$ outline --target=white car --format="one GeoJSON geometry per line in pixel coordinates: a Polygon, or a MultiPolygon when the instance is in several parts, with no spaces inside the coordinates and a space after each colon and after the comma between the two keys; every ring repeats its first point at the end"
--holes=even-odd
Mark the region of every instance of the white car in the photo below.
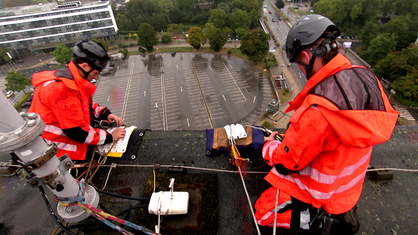
{"type": "Polygon", "coordinates": [[[14,94],[14,92],[12,91],[8,91],[6,94],[6,98],[9,98],[13,96],[14,94]]]}

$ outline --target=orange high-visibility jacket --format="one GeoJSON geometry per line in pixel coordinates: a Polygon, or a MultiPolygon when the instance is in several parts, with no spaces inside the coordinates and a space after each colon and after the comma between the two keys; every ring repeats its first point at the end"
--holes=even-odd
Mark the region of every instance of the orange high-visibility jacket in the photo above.
{"type": "Polygon", "coordinates": [[[70,62],[65,69],[39,72],[34,74],[32,78],[32,83],[36,88],[32,104],[28,112],[33,112],[39,114],[45,124],[44,134],[42,136],[48,144],[55,143],[58,148],[57,158],[67,153],[72,160],[85,160],[88,145],[97,145],[104,144],[108,133],[100,129],[94,129],[90,124],[91,108],[93,111],[92,115],[99,116],[106,108],[98,106],[98,104],[92,102],[92,96],[96,89],[95,85],[86,80],[81,77],[75,64],[70,62]],[[62,130],[76,127],[80,127],[85,131],[89,133],[83,144],[69,138],[62,130]]]}
{"type": "Polygon", "coordinates": [[[263,156],[267,163],[272,166],[280,163],[289,170],[299,172],[285,175],[280,174],[274,166],[265,179],[275,187],[306,203],[310,204],[317,208],[323,207],[328,213],[339,214],[349,211],[358,201],[362,191],[362,186],[371,155],[372,146],[386,141],[390,138],[397,121],[398,112],[393,109],[380,83],[374,75],[363,67],[353,66],[345,56],[339,54],[317,72],[307,83],[305,87],[285,112],[296,110],[290,120],[291,124],[286,133],[282,143],[273,140],[266,143],[263,147],[263,156]],[[371,110],[373,105],[381,108],[377,110],[371,110]]]}

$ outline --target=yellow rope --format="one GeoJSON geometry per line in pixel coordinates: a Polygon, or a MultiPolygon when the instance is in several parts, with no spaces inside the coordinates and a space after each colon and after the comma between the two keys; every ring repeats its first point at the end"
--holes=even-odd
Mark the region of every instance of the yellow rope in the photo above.
{"type": "Polygon", "coordinates": [[[90,169],[91,169],[92,163],[94,159],[95,153],[97,146],[94,147],[96,148],[94,148],[92,156],[89,164],[89,169],[88,167],[87,172],[85,178],[87,179],[90,169]]]}
{"type": "Polygon", "coordinates": [[[154,191],[155,193],[156,183],[156,178],[155,169],[153,169],[154,181],[153,193],[154,191]]]}
{"type": "MultiPolygon", "coordinates": [[[[107,158],[108,155],[114,146],[115,146],[116,142],[116,140],[109,149],[103,158],[102,161],[101,160],[99,164],[96,168],[96,169],[89,179],[86,182],[88,185],[92,179],[99,169],[100,167],[107,158]]],[[[87,180],[87,175],[86,178],[87,180]]]]}

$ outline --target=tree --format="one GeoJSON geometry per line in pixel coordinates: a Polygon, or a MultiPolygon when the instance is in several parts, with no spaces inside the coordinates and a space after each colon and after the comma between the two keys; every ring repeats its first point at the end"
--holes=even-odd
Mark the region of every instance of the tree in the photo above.
{"type": "Polygon", "coordinates": [[[275,6],[280,9],[284,8],[284,4],[283,0],[276,0],[275,6]]]}
{"type": "MultiPolygon", "coordinates": [[[[409,27],[406,21],[406,17],[404,16],[396,16],[395,14],[389,22],[382,25],[382,32],[385,33],[389,34],[393,34],[397,36],[397,39],[396,50],[400,51],[403,48],[407,47],[411,41],[410,42],[406,36],[409,31],[409,27]]],[[[412,40],[416,39],[417,33],[416,35],[416,31],[414,34],[415,36],[412,40]]]]}
{"type": "Polygon", "coordinates": [[[332,20],[335,24],[341,27],[344,21],[346,14],[346,10],[344,7],[343,0],[327,0],[323,1],[319,1],[314,5],[315,13],[320,14],[326,16],[332,20]]]}
{"type": "Polygon", "coordinates": [[[417,3],[416,0],[394,0],[393,3],[394,9],[391,10],[394,11],[395,15],[401,15],[412,14],[416,14],[416,12],[414,12],[414,6],[415,8],[417,3]]]}
{"type": "Polygon", "coordinates": [[[254,61],[254,63],[257,61],[261,61],[265,56],[268,52],[269,48],[268,39],[269,41],[269,36],[265,33],[263,29],[258,28],[249,32],[248,38],[246,37],[241,41],[241,45],[240,49],[243,54],[247,55],[250,60],[254,61]]]}
{"type": "Polygon", "coordinates": [[[147,50],[147,51],[152,52],[153,50],[153,46],[157,44],[158,42],[158,40],[156,36],[156,32],[154,29],[154,27],[147,23],[142,23],[138,29],[138,34],[137,32],[138,38],[138,45],[141,46],[145,47],[147,50]]]}
{"type": "Polygon", "coordinates": [[[250,27],[252,28],[256,28],[259,27],[259,21],[261,17],[261,11],[254,9],[253,8],[249,14],[251,21],[250,27]]]}
{"type": "MultiPolygon", "coordinates": [[[[13,51],[9,48],[3,48],[1,49],[0,50],[0,64],[4,64],[8,63],[11,59],[10,58],[7,54],[7,52],[13,51]]],[[[15,51],[12,53],[16,53],[15,51]]]]}
{"type": "Polygon", "coordinates": [[[232,37],[233,33],[233,32],[230,28],[226,27],[225,26],[222,30],[223,33],[227,38],[232,37]]]}
{"type": "Polygon", "coordinates": [[[236,29],[239,28],[249,29],[250,23],[251,25],[251,19],[247,12],[240,10],[238,10],[230,14],[229,18],[230,28],[236,32],[236,29]]]}
{"type": "Polygon", "coordinates": [[[147,23],[148,23],[153,26],[156,31],[160,31],[164,29],[166,29],[168,20],[167,17],[167,15],[163,13],[158,13],[160,14],[155,14],[148,19],[147,23]]]}
{"type": "Polygon", "coordinates": [[[25,76],[26,75],[19,72],[10,71],[12,72],[9,72],[5,79],[7,82],[5,85],[7,90],[18,91],[20,91],[26,88],[26,86],[30,85],[31,84],[31,80],[26,78],[25,76]]]}
{"type": "Polygon", "coordinates": [[[105,49],[106,53],[108,50],[108,46],[107,41],[106,43],[103,39],[99,38],[98,39],[94,39],[92,40],[99,44],[103,46],[102,47],[105,49]]]}
{"type": "Polygon", "coordinates": [[[187,42],[197,50],[201,47],[201,45],[205,44],[207,39],[203,31],[200,27],[191,27],[189,30],[189,35],[187,41],[187,42]]]}
{"type": "Polygon", "coordinates": [[[397,43],[397,36],[394,34],[390,34],[385,33],[381,34],[370,42],[370,45],[361,55],[369,64],[373,66],[377,64],[379,60],[385,58],[388,54],[394,50],[397,43]]]}
{"type": "Polygon", "coordinates": [[[122,16],[116,20],[117,24],[118,25],[120,30],[124,31],[128,31],[133,29],[134,27],[133,21],[130,19],[125,18],[125,16],[122,16]]]}
{"type": "Polygon", "coordinates": [[[175,0],[175,6],[176,6],[183,12],[193,13],[195,8],[194,1],[195,0],[175,0]]]}
{"type": "Polygon", "coordinates": [[[182,13],[180,9],[177,7],[175,6],[171,8],[168,13],[170,21],[172,22],[170,23],[178,24],[182,22],[181,13],[182,13]]]}
{"type": "Polygon", "coordinates": [[[379,76],[389,80],[389,81],[393,82],[399,78],[403,77],[412,72],[414,67],[418,67],[418,59],[416,55],[418,55],[418,47],[412,42],[409,47],[406,48],[401,51],[395,51],[388,54],[384,59],[380,60],[376,66],[375,74],[379,76]]]}
{"type": "Polygon", "coordinates": [[[130,0],[126,5],[126,15],[128,19],[133,19],[138,17],[139,16],[143,16],[147,18],[155,14],[163,13],[164,9],[155,1],[143,0],[130,0]]]}
{"type": "Polygon", "coordinates": [[[396,92],[397,90],[397,94],[406,99],[413,100],[414,100],[418,99],[418,69],[414,68],[412,72],[407,74],[406,76],[398,78],[398,79],[392,83],[392,87],[396,92]]]}
{"type": "Polygon", "coordinates": [[[213,23],[206,23],[204,26],[204,32],[207,38],[210,40],[214,34],[216,28],[213,23]]]}
{"type": "Polygon", "coordinates": [[[114,47],[115,41],[112,37],[109,41],[109,42],[112,46],[113,47],[114,47]]]}
{"type": "Polygon", "coordinates": [[[67,47],[65,44],[57,44],[56,48],[53,52],[53,54],[55,57],[57,62],[61,64],[59,65],[66,65],[71,59],[73,55],[72,48],[67,47]]]}
{"type": "Polygon", "coordinates": [[[227,25],[228,21],[228,16],[227,14],[224,10],[220,9],[211,9],[210,12],[210,16],[208,20],[208,23],[213,23],[213,25],[217,28],[221,29],[227,25]]]}
{"type": "Polygon", "coordinates": [[[241,9],[242,10],[248,13],[251,12],[252,9],[260,9],[262,5],[262,1],[246,0],[232,0],[232,4],[233,8],[241,9]]]}
{"type": "Polygon", "coordinates": [[[220,2],[217,7],[217,9],[221,9],[225,11],[225,13],[229,14],[230,12],[230,8],[228,4],[224,2],[220,2]]]}
{"type": "Polygon", "coordinates": [[[167,32],[164,32],[162,35],[162,42],[164,43],[168,43],[172,41],[171,36],[171,34],[167,32]]]}
{"type": "Polygon", "coordinates": [[[235,32],[238,36],[238,37],[242,39],[248,36],[249,30],[245,28],[237,28],[235,31],[235,32]]]}
{"type": "Polygon", "coordinates": [[[193,16],[192,21],[194,24],[203,25],[208,22],[209,16],[210,18],[209,11],[202,11],[198,14],[193,16]]]}
{"type": "Polygon", "coordinates": [[[378,24],[374,22],[370,21],[368,22],[367,22],[361,31],[359,36],[365,46],[368,47],[371,41],[372,40],[377,36],[380,34],[380,29],[378,24]]]}
{"type": "Polygon", "coordinates": [[[215,28],[212,36],[209,40],[210,46],[210,48],[217,52],[224,46],[227,41],[227,35],[224,35],[224,34],[221,29],[217,28],[215,28]]]}
{"type": "Polygon", "coordinates": [[[122,53],[125,57],[125,59],[128,54],[128,49],[124,48],[125,49],[121,49],[120,48],[119,53],[122,53]]]}

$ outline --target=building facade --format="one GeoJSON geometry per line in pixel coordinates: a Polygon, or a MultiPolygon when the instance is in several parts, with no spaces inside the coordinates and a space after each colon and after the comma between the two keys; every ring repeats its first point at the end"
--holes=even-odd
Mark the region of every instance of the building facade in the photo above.
{"type": "Polygon", "coordinates": [[[116,39],[118,32],[118,28],[109,1],[105,2],[78,2],[67,2],[60,5],[53,3],[49,3],[38,5],[0,9],[0,48],[8,48],[16,50],[20,54],[30,54],[45,53],[53,51],[57,44],[65,44],[70,47],[76,42],[82,39],[90,39],[101,38],[106,41],[112,38],[116,39]]]}

